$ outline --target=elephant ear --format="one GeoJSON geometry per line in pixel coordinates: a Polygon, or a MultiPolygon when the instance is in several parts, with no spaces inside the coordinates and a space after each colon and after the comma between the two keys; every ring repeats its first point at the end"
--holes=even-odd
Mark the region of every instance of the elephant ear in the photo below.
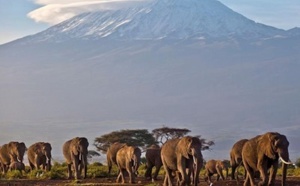
{"type": "Polygon", "coordinates": [[[27,149],[27,148],[24,142],[20,142],[19,144],[18,142],[18,148],[23,150],[26,151],[27,149]]]}
{"type": "Polygon", "coordinates": [[[34,153],[38,154],[40,150],[39,147],[39,143],[37,143],[33,145],[32,149],[34,153]]]}
{"type": "Polygon", "coordinates": [[[52,147],[50,143],[44,143],[44,148],[50,150],[51,152],[52,148],[52,147]]]}
{"type": "Polygon", "coordinates": [[[79,142],[80,142],[78,137],[76,138],[75,138],[71,141],[70,148],[71,152],[75,155],[77,156],[79,153],[78,148],[79,142]]]}
{"type": "Polygon", "coordinates": [[[134,151],[132,146],[128,146],[126,145],[121,148],[125,150],[123,152],[127,153],[126,154],[126,158],[127,158],[131,159],[133,156],[133,151],[134,151]]]}
{"type": "Polygon", "coordinates": [[[265,155],[271,159],[276,159],[276,153],[274,147],[275,143],[278,138],[278,134],[277,136],[276,133],[267,133],[263,135],[259,138],[259,140],[258,144],[260,149],[265,155]]]}
{"type": "Polygon", "coordinates": [[[219,169],[221,166],[221,161],[217,160],[219,161],[216,161],[216,169],[219,169]]]}
{"type": "Polygon", "coordinates": [[[188,137],[185,137],[181,138],[179,142],[178,143],[176,149],[177,147],[177,153],[179,153],[187,159],[189,159],[189,154],[190,152],[188,151],[192,150],[190,148],[192,142],[192,138],[187,136],[188,137]]]}
{"type": "Polygon", "coordinates": [[[7,146],[8,146],[8,148],[9,154],[13,155],[16,150],[17,152],[17,142],[9,142],[7,146]]]}

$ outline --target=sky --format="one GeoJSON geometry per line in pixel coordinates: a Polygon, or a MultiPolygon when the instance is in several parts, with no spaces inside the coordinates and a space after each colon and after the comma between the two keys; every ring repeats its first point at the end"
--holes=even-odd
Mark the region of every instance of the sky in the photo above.
{"type": "MultiPolygon", "coordinates": [[[[2,44],[25,36],[34,34],[44,30],[51,26],[78,14],[88,11],[92,11],[104,9],[109,9],[122,8],[135,5],[144,1],[142,0],[62,0],[0,0],[0,21],[1,25],[0,32],[0,44],[2,44]]],[[[287,1],[277,0],[218,0],[235,11],[257,22],[283,29],[290,29],[296,27],[300,27],[300,0],[289,0],[287,1]]]]}
{"type": "MultiPolygon", "coordinates": [[[[113,9],[131,6],[142,2],[138,0],[124,1],[126,0],[30,0],[0,0],[0,44],[4,43],[45,30],[49,27],[71,17],[86,11],[93,11],[103,9],[113,9]]],[[[44,105],[51,110],[55,110],[59,116],[64,110],[62,109],[70,107],[64,99],[71,100],[68,103],[71,103],[73,98],[82,94],[83,99],[78,99],[73,105],[81,105],[89,111],[98,106],[90,100],[85,103],[85,89],[78,90],[76,84],[76,80],[81,80],[70,78],[74,73],[77,78],[77,73],[87,69],[79,65],[71,68],[66,63],[66,67],[60,65],[58,69],[46,69],[47,65],[45,62],[45,69],[34,71],[40,68],[40,65],[31,69],[31,66],[22,68],[18,66],[8,71],[7,79],[15,80],[18,88],[27,90],[22,81],[30,82],[28,86],[33,86],[33,89],[42,87],[36,91],[40,97],[31,96],[29,91],[15,91],[13,86],[9,88],[13,89],[13,96],[5,88],[0,90],[6,91],[12,98],[16,97],[21,99],[14,99],[16,105],[12,109],[19,108],[12,112],[12,118],[15,114],[24,115],[29,117],[32,109],[24,110],[20,105],[27,105],[26,100],[33,109],[37,105],[44,105]],[[71,96],[62,94],[59,90],[63,87],[63,90],[68,89],[75,95],[71,96]],[[43,83],[49,79],[50,84],[43,83]],[[36,105],[31,105],[32,100],[36,105]],[[48,93],[50,88],[53,92],[48,93]],[[23,80],[23,76],[27,78],[23,80]],[[65,82],[61,80],[67,79],[65,82]],[[60,104],[56,105],[57,101],[60,104]],[[66,81],[70,79],[70,82],[66,81]]],[[[124,128],[135,129],[146,124],[152,127],[148,130],[161,127],[164,123],[157,123],[156,121],[151,124],[140,122],[130,124],[123,121],[115,121],[105,120],[99,123],[97,114],[98,110],[88,114],[81,120],[60,121],[59,119],[53,121],[53,117],[47,115],[49,112],[39,111],[46,114],[40,116],[35,123],[31,121],[27,121],[5,122],[4,126],[1,126],[1,132],[0,141],[11,138],[11,131],[17,128],[25,135],[32,136],[32,131],[27,128],[39,126],[41,121],[46,125],[41,128],[44,131],[37,134],[47,140],[53,139],[53,134],[69,139],[74,136],[80,136],[83,131],[91,136],[91,140],[100,133],[106,133],[111,132],[112,123],[122,123],[124,128]],[[76,132],[65,134],[61,128],[62,123],[65,128],[74,130],[76,132]],[[97,117],[87,121],[92,115],[97,115],[97,117]],[[93,126],[98,125],[99,129],[95,130],[93,126]],[[84,127],[80,123],[85,123],[84,127]],[[100,130],[100,126],[103,126],[100,130]]],[[[235,11],[255,21],[279,28],[284,29],[290,29],[296,27],[300,27],[300,0],[294,0],[282,1],[276,0],[219,0],[223,3],[235,11]]],[[[292,119],[293,123],[299,123],[300,119],[297,113],[299,101],[291,102],[288,95],[293,94],[293,91],[280,94],[276,92],[276,96],[280,98],[278,102],[273,103],[271,99],[269,101],[275,105],[270,112],[260,113],[251,120],[245,120],[243,117],[247,110],[237,119],[250,125],[260,120],[259,116],[265,115],[278,119],[277,117],[272,116],[273,112],[278,113],[282,109],[298,116],[292,119]],[[281,105],[283,102],[292,108],[276,107],[276,104],[281,105]]],[[[275,72],[282,72],[283,79],[285,76],[285,69],[280,67],[276,70],[276,65],[271,68],[265,68],[273,73],[275,67],[274,77],[280,77],[275,72]]],[[[70,118],[81,116],[81,110],[71,104],[71,112],[77,115],[69,115],[70,118]]],[[[227,139],[233,135],[232,131],[220,131],[223,135],[213,140],[227,139]]],[[[231,119],[236,117],[235,113],[228,115],[224,111],[224,118],[229,124],[231,119]]],[[[294,131],[294,136],[296,136],[300,126],[296,124],[295,128],[285,128],[286,131],[294,131]]],[[[254,90],[250,87],[254,93],[259,92],[260,96],[264,86],[255,86],[258,90],[254,90]]],[[[214,118],[214,113],[203,114],[203,117],[214,118]]],[[[22,136],[17,134],[14,138],[14,140],[22,141],[22,136]]],[[[54,144],[60,144],[62,139],[55,137],[54,144]]],[[[210,122],[203,128],[209,130],[211,126],[210,122]]],[[[35,138],[30,138],[27,142],[29,144],[34,142],[35,138]]],[[[251,129],[251,133],[261,133],[261,131],[251,129]]],[[[227,112],[227,108],[218,108],[221,114],[223,110],[227,112]]],[[[272,122],[262,120],[262,127],[266,123],[272,123],[272,122]]],[[[83,76],[89,79],[90,74],[83,73],[83,76]]],[[[246,102],[245,105],[252,108],[253,104],[246,102]]],[[[92,83],[90,88],[98,90],[98,84],[94,88],[92,83]]],[[[194,126],[183,125],[178,127],[185,127],[189,128],[194,126]]],[[[90,95],[92,100],[99,95],[90,95]]],[[[60,155],[60,147],[55,152],[60,155]]],[[[290,81],[282,83],[285,87],[290,81]]],[[[94,73],[97,74],[99,69],[96,68],[94,73]]],[[[229,94],[228,98],[234,97],[234,95],[229,94]]],[[[263,128],[262,131],[267,131],[269,128],[263,128]]],[[[2,80],[8,86],[10,81],[6,82],[2,80]]],[[[219,70],[226,72],[223,67],[219,70]]],[[[221,99],[223,95],[216,95],[221,99]]],[[[236,123],[237,127],[240,127],[240,123],[236,123]]],[[[216,152],[212,151],[215,155],[219,155],[216,152]]],[[[147,105],[153,105],[150,101],[147,105]]],[[[252,96],[247,94],[241,96],[252,96]]],[[[218,101],[211,100],[217,104],[218,101]]],[[[265,100],[258,100],[264,103],[265,100]]],[[[106,106],[103,112],[106,113],[106,106]]],[[[4,96],[3,91],[0,96],[4,96]]],[[[223,76],[230,78],[232,76],[223,76]]],[[[239,104],[233,106],[239,107],[239,104]]],[[[110,87],[110,83],[106,86],[110,87]]],[[[298,88],[298,86],[290,86],[294,87],[298,88]]],[[[213,123],[218,121],[210,121],[213,123]]],[[[98,78],[95,82],[98,83],[98,78]]],[[[226,95],[224,100],[227,100],[226,95]]],[[[283,80],[278,78],[281,82],[283,80]]],[[[298,95],[296,90],[294,92],[298,95]]],[[[110,112],[107,112],[109,116],[110,112]]]]}

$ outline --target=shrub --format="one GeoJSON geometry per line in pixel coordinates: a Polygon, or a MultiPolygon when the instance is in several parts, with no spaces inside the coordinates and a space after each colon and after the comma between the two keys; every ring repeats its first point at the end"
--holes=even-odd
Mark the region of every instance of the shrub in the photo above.
{"type": "Polygon", "coordinates": [[[23,173],[21,171],[17,170],[11,170],[13,171],[8,171],[5,176],[6,179],[20,179],[24,177],[23,173]]]}
{"type": "Polygon", "coordinates": [[[100,166],[97,164],[90,164],[92,165],[88,165],[87,176],[87,177],[91,178],[95,178],[108,177],[108,170],[107,166],[100,166]]]}

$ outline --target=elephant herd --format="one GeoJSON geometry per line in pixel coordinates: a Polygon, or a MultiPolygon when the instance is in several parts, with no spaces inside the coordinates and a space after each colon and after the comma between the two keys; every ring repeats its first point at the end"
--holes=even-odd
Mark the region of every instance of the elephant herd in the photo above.
{"type": "MultiPolygon", "coordinates": [[[[192,182],[196,186],[198,183],[200,170],[202,166],[203,162],[203,157],[201,151],[202,144],[199,138],[190,136],[186,136],[181,138],[168,140],[161,148],[159,146],[153,145],[146,150],[147,169],[145,175],[147,178],[151,178],[152,168],[156,165],[156,171],[152,179],[156,179],[158,174],[159,169],[163,166],[165,170],[166,174],[164,180],[164,185],[172,185],[174,176],[173,175],[174,172],[176,174],[177,180],[178,185],[185,185],[192,182]]],[[[134,183],[138,168],[140,164],[141,155],[141,151],[138,147],[130,146],[122,143],[116,142],[109,147],[107,151],[107,156],[108,172],[110,173],[112,165],[115,164],[118,166],[119,172],[116,182],[126,183],[125,182],[124,174],[127,172],[129,176],[129,183],[134,183]]]]}
{"type": "MultiPolygon", "coordinates": [[[[21,142],[12,141],[7,144],[2,145],[0,148],[0,165],[1,171],[5,174],[9,170],[16,170],[25,171],[25,166],[23,162],[23,158],[26,151],[27,153],[28,160],[31,170],[37,169],[41,169],[45,171],[51,171],[51,161],[52,157],[51,153],[52,149],[51,144],[47,142],[38,142],[33,144],[27,149],[25,143],[21,142]]],[[[68,174],[70,179],[72,176],[72,169],[74,170],[76,179],[80,177],[79,172],[84,171],[84,178],[86,177],[87,167],[87,160],[88,146],[89,144],[87,139],[83,137],[77,137],[72,139],[65,142],[63,146],[63,152],[66,162],[68,166],[68,174]]]]}
{"type": "MultiPolygon", "coordinates": [[[[243,139],[236,142],[233,146],[230,152],[231,180],[238,179],[235,175],[236,169],[240,166],[245,167],[245,177],[244,186],[255,186],[255,175],[259,174],[260,178],[258,185],[274,185],[279,162],[279,159],[282,163],[282,185],[285,185],[286,178],[287,166],[290,162],[288,149],[289,143],[285,136],[276,132],[268,132],[249,139],[243,139]]],[[[147,169],[144,175],[146,179],[156,180],[161,166],[165,171],[163,186],[172,186],[175,176],[178,185],[182,186],[191,184],[195,186],[199,185],[199,176],[200,170],[203,166],[203,157],[201,152],[202,144],[199,138],[190,136],[186,136],[181,138],[171,139],[167,141],[160,147],[157,145],[153,145],[148,148],[145,153],[147,169]],[[155,171],[152,176],[152,167],[156,167],[155,171]]],[[[0,169],[5,173],[9,170],[17,169],[24,170],[23,156],[27,150],[28,159],[31,170],[36,169],[42,169],[48,172],[51,168],[51,145],[46,142],[38,142],[31,145],[28,150],[23,142],[17,142],[13,141],[0,147],[0,169]]],[[[107,156],[108,174],[110,174],[113,164],[117,165],[118,169],[117,183],[125,183],[125,175],[129,175],[129,183],[135,183],[135,178],[138,173],[138,169],[141,162],[141,156],[142,152],[140,148],[123,143],[115,142],[107,150],[107,156]]],[[[87,160],[89,141],[83,137],[76,137],[67,141],[63,145],[63,152],[68,168],[68,178],[72,177],[73,172],[75,179],[86,178],[87,170],[87,160]]],[[[217,174],[217,181],[221,177],[224,181],[223,170],[226,170],[226,179],[228,175],[228,166],[224,161],[216,160],[208,160],[205,165],[206,179],[210,185],[212,185],[211,176],[217,174]]]]}
{"type": "MultiPolygon", "coordinates": [[[[259,178],[258,186],[275,185],[275,179],[280,160],[282,163],[282,181],[281,185],[285,185],[286,179],[287,165],[292,164],[289,158],[289,154],[288,149],[289,143],[285,135],[275,132],[268,132],[264,134],[256,136],[250,139],[241,139],[234,144],[230,152],[231,180],[239,179],[235,176],[237,167],[243,166],[245,170],[245,177],[244,186],[252,186],[256,185],[255,178],[259,178]]],[[[167,141],[161,148],[157,146],[152,146],[146,150],[147,169],[145,173],[145,177],[153,180],[157,179],[159,169],[163,166],[165,170],[164,186],[172,185],[172,170],[176,175],[178,185],[188,185],[191,183],[197,186],[199,179],[199,170],[202,166],[203,160],[201,152],[201,143],[191,137],[183,137],[185,138],[171,140],[167,141]],[[156,171],[151,175],[153,167],[156,167],[156,171]]],[[[223,170],[226,170],[226,179],[228,175],[228,166],[225,161],[211,159],[205,163],[205,180],[208,180],[208,184],[212,185],[211,177],[213,174],[217,174],[217,182],[221,176],[224,181],[223,170]]]]}
{"type": "Polygon", "coordinates": [[[48,143],[42,142],[38,142],[34,144],[33,144],[27,149],[23,142],[19,142],[13,141],[0,147],[0,167],[3,173],[5,173],[9,170],[24,170],[25,172],[25,166],[23,162],[23,157],[24,155],[26,150],[27,150],[28,160],[32,171],[34,168],[39,169],[42,165],[42,169],[46,170],[50,170],[51,168],[51,152],[52,148],[50,144],[48,143]]]}

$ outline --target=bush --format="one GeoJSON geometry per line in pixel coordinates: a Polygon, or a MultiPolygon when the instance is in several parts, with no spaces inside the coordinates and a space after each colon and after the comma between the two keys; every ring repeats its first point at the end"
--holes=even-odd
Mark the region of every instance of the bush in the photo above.
{"type": "Polygon", "coordinates": [[[87,176],[87,177],[91,178],[95,178],[108,177],[108,170],[107,166],[98,166],[100,165],[93,163],[95,164],[88,165],[87,176]]]}
{"type": "Polygon", "coordinates": [[[299,169],[300,167],[300,158],[298,158],[295,163],[295,164],[299,169]]]}
{"type": "Polygon", "coordinates": [[[13,171],[8,171],[5,176],[6,179],[20,179],[24,177],[23,172],[22,172],[18,170],[11,170],[13,171]]]}

